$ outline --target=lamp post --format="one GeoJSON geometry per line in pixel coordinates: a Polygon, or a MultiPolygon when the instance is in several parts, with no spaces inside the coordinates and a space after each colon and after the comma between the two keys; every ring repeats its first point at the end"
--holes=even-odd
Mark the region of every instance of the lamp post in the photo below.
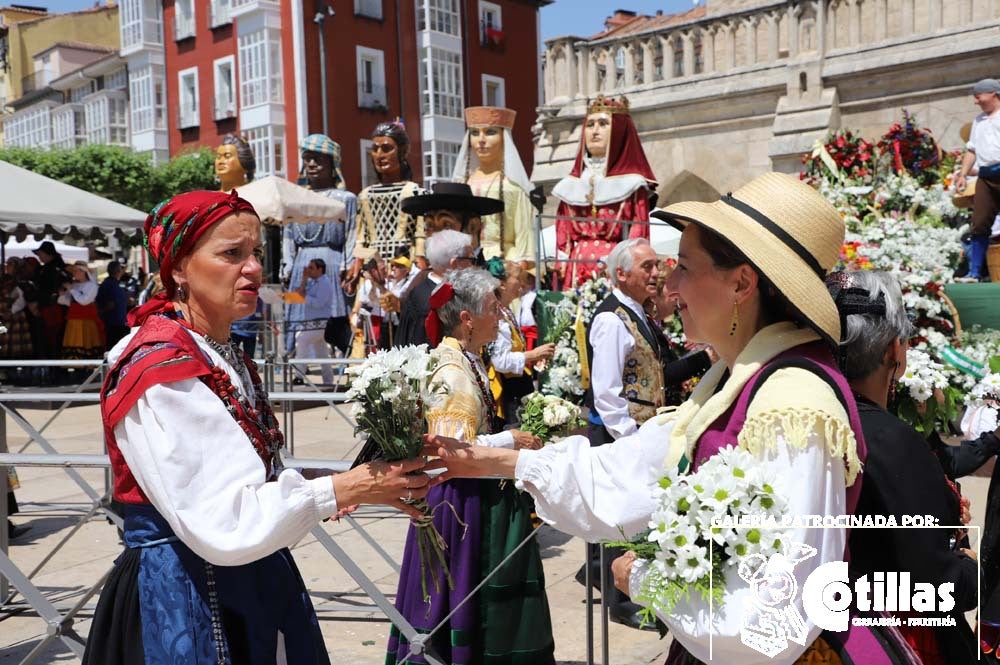
{"type": "Polygon", "coordinates": [[[327,87],[324,23],[326,18],[335,16],[334,10],[329,4],[325,4],[320,5],[320,10],[315,13],[313,20],[318,27],[321,83],[322,123],[324,135],[329,136],[328,123],[327,87]]]}

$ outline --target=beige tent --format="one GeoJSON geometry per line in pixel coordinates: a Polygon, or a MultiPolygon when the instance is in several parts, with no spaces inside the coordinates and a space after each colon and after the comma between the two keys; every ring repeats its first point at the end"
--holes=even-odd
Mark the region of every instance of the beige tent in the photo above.
{"type": "Polygon", "coordinates": [[[342,202],[322,195],[273,175],[252,182],[237,188],[238,195],[251,203],[263,223],[280,224],[314,221],[323,222],[346,219],[346,208],[342,202]]]}

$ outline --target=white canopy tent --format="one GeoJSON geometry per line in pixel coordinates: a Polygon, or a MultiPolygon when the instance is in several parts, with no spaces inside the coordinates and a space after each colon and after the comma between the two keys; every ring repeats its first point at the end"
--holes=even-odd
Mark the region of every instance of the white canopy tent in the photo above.
{"type": "MultiPolygon", "coordinates": [[[[30,238],[20,242],[12,239],[4,243],[3,250],[6,258],[17,257],[21,258],[34,256],[33,250],[37,249],[42,241],[30,238]]],[[[65,262],[69,263],[80,260],[89,261],[89,247],[71,245],[57,241],[53,241],[55,248],[65,262]]]]}
{"type": "MultiPolygon", "coordinates": [[[[664,222],[655,219],[650,221],[650,243],[656,253],[662,257],[677,257],[681,232],[664,222]]],[[[556,232],[554,224],[542,229],[541,238],[541,250],[542,260],[567,257],[556,249],[556,232]]]]}
{"type": "Polygon", "coordinates": [[[102,197],[5,162],[0,160],[0,242],[12,236],[22,242],[31,234],[37,239],[46,236],[54,238],[70,237],[132,236],[140,233],[147,214],[102,197]]]}

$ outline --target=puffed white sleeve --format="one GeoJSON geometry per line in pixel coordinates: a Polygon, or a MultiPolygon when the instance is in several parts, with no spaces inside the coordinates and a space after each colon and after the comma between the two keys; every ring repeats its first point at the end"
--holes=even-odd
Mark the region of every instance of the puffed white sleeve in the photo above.
{"type": "Polygon", "coordinates": [[[498,326],[498,335],[494,341],[490,355],[490,361],[496,371],[505,374],[521,375],[524,371],[525,361],[525,353],[512,351],[512,332],[509,323],[502,319],[498,326]]]}
{"type": "Polygon", "coordinates": [[[284,547],[293,545],[322,519],[337,513],[337,504],[330,476],[306,481],[296,470],[285,469],[274,482],[266,482],[264,465],[249,440],[218,397],[199,379],[189,379],[150,387],[114,429],[119,448],[141,488],[178,537],[198,555],[215,565],[239,565],[258,560],[284,547]]]}
{"type": "Polygon", "coordinates": [[[653,486],[664,473],[663,464],[668,452],[672,424],[660,418],[651,418],[635,433],[603,446],[593,447],[585,436],[573,436],[539,450],[520,450],[515,470],[516,487],[532,494],[538,516],[558,530],[594,542],[604,539],[617,539],[621,537],[620,529],[629,537],[645,530],[654,508],[652,494],[653,486]]]}
{"type": "Polygon", "coordinates": [[[623,396],[624,388],[622,376],[626,357],[634,350],[635,341],[619,318],[612,312],[603,312],[595,316],[591,326],[589,337],[594,353],[591,370],[591,387],[594,398],[594,407],[606,428],[616,440],[620,438],[634,433],[637,429],[637,422],[629,415],[628,402],[623,396]]]}
{"type": "MultiPolygon", "coordinates": [[[[752,594],[748,584],[731,569],[727,574],[722,600],[714,604],[710,619],[709,605],[697,593],[679,602],[669,616],[660,617],[667,625],[673,638],[679,642],[697,659],[708,662],[710,654],[712,662],[737,663],[744,665],[791,665],[822,632],[809,618],[802,605],[802,594],[798,593],[791,602],[806,622],[807,638],[802,645],[789,641],[783,651],[772,658],[744,644],[740,632],[752,594]]],[[[787,516],[836,515],[846,515],[845,465],[843,459],[831,457],[822,432],[812,432],[805,447],[789,446],[780,431],[776,435],[776,444],[765,449],[759,459],[775,480],[775,491],[788,500],[787,516]]],[[[824,563],[843,560],[846,544],[846,530],[839,528],[803,528],[789,528],[789,544],[803,544],[816,549],[816,555],[797,564],[792,571],[800,591],[811,572],[824,563]]],[[[639,598],[646,570],[640,561],[634,565],[630,581],[630,596],[639,598]]]]}

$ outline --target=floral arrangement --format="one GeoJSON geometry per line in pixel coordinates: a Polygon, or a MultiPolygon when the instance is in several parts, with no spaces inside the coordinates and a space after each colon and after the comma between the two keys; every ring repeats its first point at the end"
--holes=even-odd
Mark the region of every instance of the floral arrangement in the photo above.
{"type": "Polygon", "coordinates": [[[786,501],[774,491],[771,478],[747,451],[731,446],[721,450],[688,476],[673,470],[661,479],[654,490],[655,508],[649,523],[649,531],[644,541],[608,543],[635,551],[638,558],[648,561],[648,572],[636,601],[645,606],[645,618],[652,622],[654,613],[669,614],[680,600],[695,591],[707,600],[714,595],[716,601],[720,600],[727,573],[743,559],[753,555],[769,556],[784,549],[787,534],[783,529],[747,527],[745,523],[749,518],[766,525],[780,525],[786,509],[786,501]]]}
{"type": "Polygon", "coordinates": [[[551,334],[546,337],[545,342],[555,342],[555,350],[547,372],[542,376],[540,389],[542,393],[557,396],[577,404],[581,403],[585,391],[581,381],[582,371],[580,353],[584,352],[580,346],[577,333],[578,329],[586,330],[597,309],[613,290],[610,281],[605,275],[598,275],[583,283],[571,294],[567,294],[565,298],[555,305],[546,305],[554,308],[553,317],[556,323],[551,334]]]}
{"type": "Polygon", "coordinates": [[[974,437],[986,431],[996,430],[998,426],[998,415],[1000,415],[1000,356],[994,356],[990,363],[990,373],[986,374],[970,391],[966,399],[970,410],[970,415],[974,415],[973,422],[969,423],[971,430],[969,434],[974,437]]]}
{"type": "Polygon", "coordinates": [[[906,351],[907,367],[899,382],[900,389],[896,393],[895,409],[899,417],[913,425],[915,429],[927,435],[937,431],[944,431],[958,418],[963,400],[963,392],[950,384],[949,375],[952,371],[923,351],[911,348],[906,351]]]}
{"type": "Polygon", "coordinates": [[[877,145],[883,157],[891,163],[892,170],[897,173],[907,172],[920,181],[921,185],[928,186],[939,180],[938,166],[941,158],[939,150],[929,130],[919,128],[915,117],[903,108],[903,122],[893,124],[888,131],[879,141],[877,145]]]}
{"type": "MultiPolygon", "coordinates": [[[[953,423],[972,389],[981,378],[981,371],[970,371],[968,364],[985,367],[991,357],[1000,353],[1000,331],[965,331],[959,336],[943,287],[954,280],[954,272],[962,253],[960,226],[969,220],[969,211],[954,207],[951,180],[962,151],[941,154],[928,130],[919,128],[914,117],[904,109],[902,122],[892,126],[874,149],[879,155],[872,177],[848,174],[837,160],[829,167],[830,156],[815,149],[801,158],[805,167],[800,177],[811,182],[844,218],[847,232],[837,269],[848,270],[871,269],[889,272],[898,280],[906,307],[918,329],[910,345],[920,354],[909,359],[909,370],[899,385],[897,405],[900,416],[928,435],[936,428],[953,423]]],[[[824,145],[828,153],[832,147],[843,160],[843,150],[857,150],[856,134],[844,132],[831,133],[824,145]],[[839,147],[837,137],[845,139],[839,147]]]]}
{"type": "Polygon", "coordinates": [[[574,403],[553,395],[545,395],[538,392],[534,392],[522,398],[522,406],[519,412],[520,429],[539,437],[546,444],[556,437],[568,436],[572,430],[585,426],[586,422],[581,417],[581,408],[574,403]]]}
{"type": "Polygon", "coordinates": [[[815,185],[821,178],[831,178],[838,181],[848,180],[859,183],[870,183],[876,172],[875,151],[871,143],[848,129],[842,129],[830,133],[825,141],[817,141],[812,152],[804,154],[801,160],[804,166],[801,178],[815,185]]]}
{"type": "MultiPolygon", "coordinates": [[[[376,352],[368,356],[363,363],[350,367],[347,373],[353,378],[345,399],[353,400],[352,414],[356,421],[355,434],[364,433],[377,446],[382,458],[388,461],[411,459],[420,455],[423,447],[422,435],[426,432],[424,413],[424,399],[436,360],[428,353],[427,345],[414,346],[410,345],[376,352]]],[[[423,513],[423,517],[415,521],[421,563],[422,587],[425,601],[429,600],[428,579],[437,587],[439,583],[434,567],[442,568],[450,588],[454,585],[444,557],[445,542],[432,523],[432,516],[425,498],[408,501],[423,513]]]]}

